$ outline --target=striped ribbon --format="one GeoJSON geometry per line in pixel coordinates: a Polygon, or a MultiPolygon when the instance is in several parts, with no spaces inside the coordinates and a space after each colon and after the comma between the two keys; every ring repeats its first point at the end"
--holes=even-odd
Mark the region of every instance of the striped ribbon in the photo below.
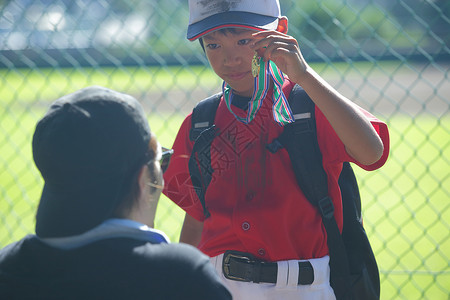
{"type": "Polygon", "coordinates": [[[283,92],[282,87],[284,80],[284,75],[272,61],[264,62],[262,58],[260,58],[260,67],[259,74],[254,81],[254,91],[251,99],[248,104],[247,116],[244,118],[237,115],[232,110],[231,105],[233,94],[231,87],[224,81],[222,88],[225,102],[229,110],[236,118],[238,120],[246,124],[251,122],[260,108],[265,98],[270,87],[270,80],[274,81],[274,89],[272,97],[273,103],[273,108],[272,106],[274,120],[281,126],[283,126],[294,121],[291,109],[283,92]]]}

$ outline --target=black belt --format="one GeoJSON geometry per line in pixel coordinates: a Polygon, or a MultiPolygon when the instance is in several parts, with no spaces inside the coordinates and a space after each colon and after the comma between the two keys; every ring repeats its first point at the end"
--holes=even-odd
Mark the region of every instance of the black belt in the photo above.
{"type": "MultiPolygon", "coordinates": [[[[224,254],[222,267],[224,275],[227,279],[238,281],[252,282],[257,283],[261,282],[270,283],[277,283],[277,276],[278,266],[276,262],[265,262],[254,258],[251,254],[235,251],[226,251],[224,254]]],[[[299,266],[298,285],[309,285],[313,283],[314,279],[314,271],[310,261],[301,261],[303,262],[298,262],[299,266]]]]}

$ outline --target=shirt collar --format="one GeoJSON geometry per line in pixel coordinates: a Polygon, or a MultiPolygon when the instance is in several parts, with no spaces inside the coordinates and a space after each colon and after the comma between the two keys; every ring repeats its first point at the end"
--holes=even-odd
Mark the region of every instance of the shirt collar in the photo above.
{"type": "Polygon", "coordinates": [[[247,110],[248,108],[248,104],[251,99],[251,97],[246,97],[235,94],[234,94],[232,99],[232,103],[231,104],[243,110],[247,110]]]}
{"type": "Polygon", "coordinates": [[[147,225],[128,219],[108,219],[96,227],[79,235],[73,236],[53,238],[40,238],[40,240],[46,244],[56,248],[68,250],[78,248],[97,241],[112,238],[130,238],[149,242],[153,244],[166,243],[170,242],[167,236],[162,231],[148,227],[147,225]]]}

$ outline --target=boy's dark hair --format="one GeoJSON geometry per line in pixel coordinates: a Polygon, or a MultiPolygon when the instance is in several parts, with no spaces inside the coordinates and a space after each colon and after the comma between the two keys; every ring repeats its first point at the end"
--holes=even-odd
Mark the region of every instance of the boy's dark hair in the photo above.
{"type": "MultiPolygon", "coordinates": [[[[238,28],[235,28],[232,27],[228,28],[223,28],[216,31],[224,35],[227,35],[228,33],[235,34],[236,34],[238,30],[238,28]]],[[[203,50],[204,52],[205,50],[203,41],[203,37],[198,39],[201,46],[203,50]]]]}

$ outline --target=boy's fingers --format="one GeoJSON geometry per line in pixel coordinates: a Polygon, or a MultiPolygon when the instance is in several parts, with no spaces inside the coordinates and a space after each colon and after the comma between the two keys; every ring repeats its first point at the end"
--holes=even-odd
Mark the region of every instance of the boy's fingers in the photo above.
{"type": "Polygon", "coordinates": [[[274,36],[267,35],[257,41],[252,45],[251,44],[251,48],[257,50],[261,48],[266,48],[272,43],[273,43],[275,39],[276,41],[276,37],[274,36]]]}
{"type": "Polygon", "coordinates": [[[254,48],[258,48],[266,46],[273,42],[279,41],[283,41],[287,43],[296,43],[296,39],[290,36],[274,31],[263,31],[265,32],[260,32],[252,34],[252,35],[256,40],[252,46],[250,47],[254,48]]]}
{"type": "Polygon", "coordinates": [[[296,46],[297,44],[295,40],[293,39],[286,38],[277,36],[268,36],[267,38],[254,42],[250,47],[259,53],[260,51],[264,52],[263,48],[264,49],[276,47],[287,47],[291,48],[296,46]]]}
{"type": "Polygon", "coordinates": [[[272,35],[278,35],[287,37],[288,35],[278,31],[272,30],[262,30],[264,31],[259,31],[252,33],[252,36],[256,38],[264,38],[265,36],[272,35]]]}

